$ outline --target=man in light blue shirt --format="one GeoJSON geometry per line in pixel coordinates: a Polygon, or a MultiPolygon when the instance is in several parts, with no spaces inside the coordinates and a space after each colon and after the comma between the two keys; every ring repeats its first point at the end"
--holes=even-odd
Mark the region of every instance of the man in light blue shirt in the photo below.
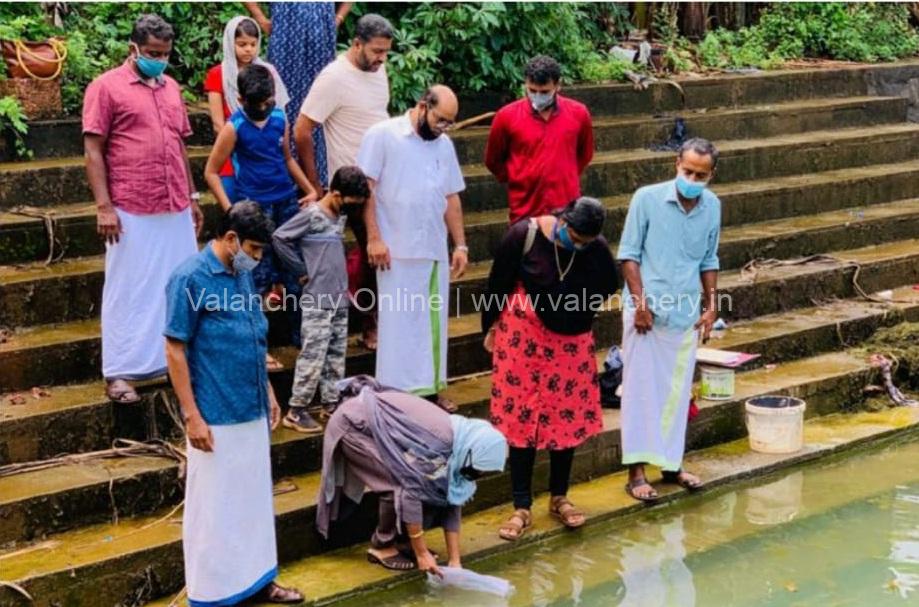
{"type": "Polygon", "coordinates": [[[696,138],[685,142],[679,151],[676,163],[676,179],[640,188],[631,201],[618,253],[626,285],[623,291],[623,361],[622,429],[623,463],[629,466],[629,482],[626,488],[630,495],[644,501],[656,499],[657,493],[645,478],[644,467],[648,463],[662,467],[664,480],[692,489],[699,488],[701,480],[681,468],[696,349],[700,332],[703,341],[707,340],[717,315],[718,248],[721,216],[719,199],[705,187],[714,175],[718,157],[718,150],[707,140],[696,138]]]}

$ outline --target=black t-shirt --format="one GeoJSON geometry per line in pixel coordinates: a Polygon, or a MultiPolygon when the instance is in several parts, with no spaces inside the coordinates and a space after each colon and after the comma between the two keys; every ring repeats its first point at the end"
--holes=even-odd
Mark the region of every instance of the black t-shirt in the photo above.
{"type": "Polygon", "coordinates": [[[590,331],[593,320],[598,310],[619,287],[616,265],[608,244],[601,235],[580,251],[570,251],[559,247],[556,261],[555,245],[538,228],[532,247],[524,258],[523,251],[530,220],[522,220],[511,226],[498,247],[488,280],[487,308],[482,311],[482,331],[488,331],[502,312],[501,304],[507,304],[503,297],[512,293],[521,282],[538,316],[549,330],[566,335],[577,335],[590,331]],[[569,262],[573,263],[564,280],[560,280],[559,265],[564,272],[569,262]]]}

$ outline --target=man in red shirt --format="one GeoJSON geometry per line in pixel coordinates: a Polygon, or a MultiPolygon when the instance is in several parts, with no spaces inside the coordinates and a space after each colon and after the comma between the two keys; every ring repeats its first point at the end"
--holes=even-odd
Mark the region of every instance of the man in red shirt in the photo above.
{"type": "Polygon", "coordinates": [[[166,374],[165,346],[162,338],[166,315],[165,290],[169,275],[183,260],[197,252],[197,234],[202,220],[184,141],[192,132],[178,83],[164,74],[174,37],[173,28],[157,15],[142,15],[135,24],[130,39],[130,55],[124,64],[105,73],[93,81],[85,92],[82,125],[88,178],[97,207],[97,229],[106,242],[105,275],[101,311],[103,374],[107,382],[106,392],[114,402],[135,403],[140,399],[130,382],[166,374]]]}
{"type": "Polygon", "coordinates": [[[500,182],[507,184],[510,222],[545,214],[561,208],[580,196],[580,176],[592,159],[594,147],[591,117],[585,105],[559,94],[561,70],[557,62],[548,56],[537,56],[530,60],[525,69],[526,96],[501,108],[492,122],[485,154],[485,164],[500,182]]]}

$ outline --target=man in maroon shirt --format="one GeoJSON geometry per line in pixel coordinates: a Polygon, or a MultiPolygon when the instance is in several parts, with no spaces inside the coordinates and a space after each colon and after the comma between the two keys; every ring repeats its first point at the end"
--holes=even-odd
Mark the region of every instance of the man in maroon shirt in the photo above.
{"type": "Polygon", "coordinates": [[[548,56],[536,56],[526,65],[525,76],[526,96],[501,108],[493,120],[485,153],[485,164],[500,182],[507,184],[510,222],[546,214],[563,207],[580,196],[580,176],[592,159],[594,148],[591,117],[585,105],[559,94],[561,70],[557,62],[548,56]]]}
{"type": "Polygon", "coordinates": [[[140,400],[130,382],[166,374],[166,365],[163,334],[166,311],[165,289],[169,275],[186,258],[197,253],[196,235],[202,220],[184,142],[192,132],[178,83],[164,74],[174,37],[173,28],[157,15],[142,15],[135,24],[130,38],[130,55],[124,64],[97,77],[85,91],[82,126],[88,179],[97,207],[97,231],[106,241],[105,274],[101,311],[103,374],[107,382],[106,392],[112,400],[123,404],[140,400]]]}

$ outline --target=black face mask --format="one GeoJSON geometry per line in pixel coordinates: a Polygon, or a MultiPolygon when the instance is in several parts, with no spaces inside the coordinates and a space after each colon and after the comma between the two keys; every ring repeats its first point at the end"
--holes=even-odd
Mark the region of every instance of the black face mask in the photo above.
{"type": "Polygon", "coordinates": [[[467,455],[462,466],[459,471],[460,475],[469,481],[476,481],[482,476],[482,472],[475,469],[472,465],[472,451],[470,450],[467,455]]]}
{"type": "Polygon", "coordinates": [[[244,110],[246,115],[250,120],[258,122],[266,119],[276,107],[276,102],[271,102],[263,108],[245,106],[244,110]]]}
{"type": "Polygon", "coordinates": [[[438,138],[441,133],[434,131],[429,124],[427,118],[429,110],[425,109],[424,113],[419,116],[418,129],[419,136],[426,141],[432,141],[438,138]]]}

